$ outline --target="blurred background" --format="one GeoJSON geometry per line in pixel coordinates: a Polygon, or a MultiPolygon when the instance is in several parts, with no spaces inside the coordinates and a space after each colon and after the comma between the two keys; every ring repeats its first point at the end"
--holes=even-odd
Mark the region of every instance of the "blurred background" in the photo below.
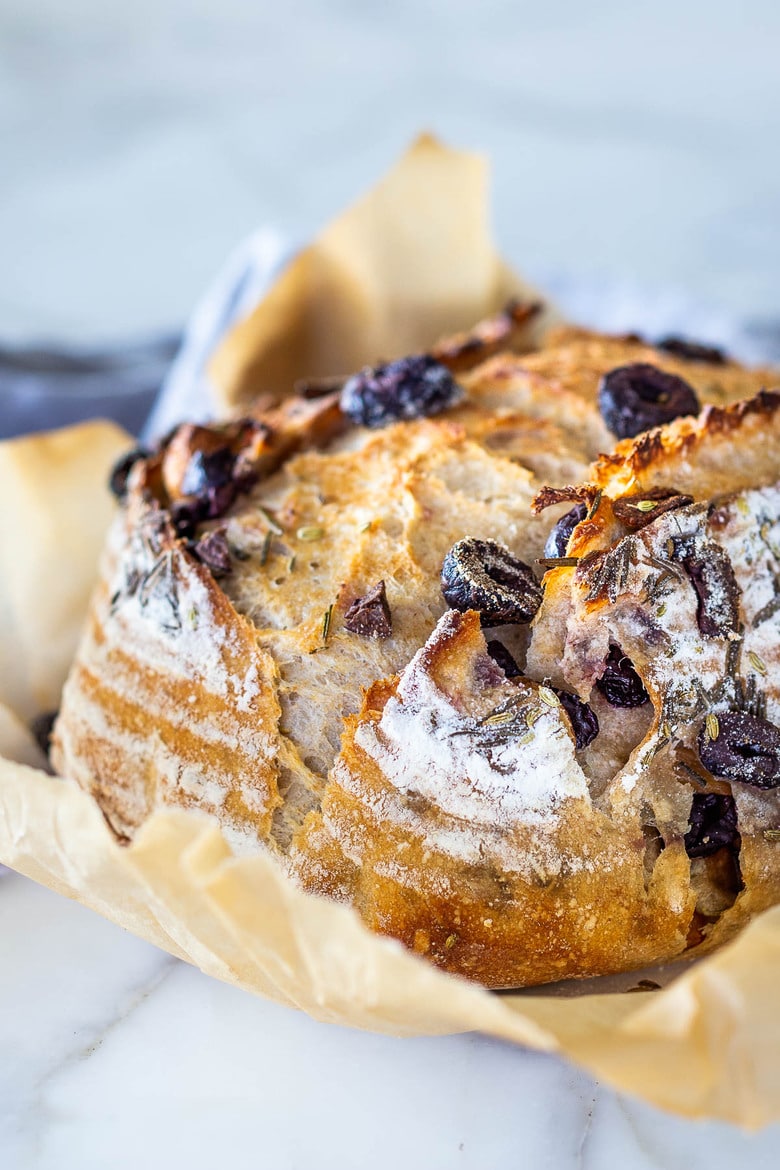
{"type": "MultiPolygon", "coordinates": [[[[772,0],[657,0],[651,5],[573,0],[396,0],[392,5],[360,0],[137,0],[121,6],[98,0],[3,0],[0,4],[0,344],[65,343],[91,347],[174,335],[226,256],[246,234],[265,224],[284,241],[301,242],[383,172],[419,129],[432,129],[452,144],[482,150],[493,160],[495,225],[503,252],[526,274],[552,289],[582,318],[595,302],[620,302],[622,319],[643,314],[634,305],[693,303],[776,344],[780,299],[780,6],[772,0]]],[[[167,360],[171,341],[166,339],[151,363],[167,360]]]]}

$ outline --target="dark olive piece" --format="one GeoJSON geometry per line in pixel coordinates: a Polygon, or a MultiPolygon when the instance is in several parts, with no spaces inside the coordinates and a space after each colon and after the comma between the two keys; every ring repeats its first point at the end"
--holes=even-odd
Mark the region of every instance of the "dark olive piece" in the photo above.
{"type": "Polygon", "coordinates": [[[632,708],[640,706],[649,701],[649,696],[631,661],[618,646],[613,645],[610,649],[602,676],[596,681],[596,686],[612,706],[624,708],[632,708]]]}
{"type": "Polygon", "coordinates": [[[189,502],[180,502],[173,505],[170,510],[171,520],[176,536],[181,539],[192,540],[195,536],[198,524],[205,518],[206,510],[201,501],[196,500],[189,502]]]}
{"type": "Polygon", "coordinates": [[[363,596],[356,599],[346,611],[343,624],[345,629],[365,637],[386,639],[392,635],[392,617],[386,594],[385,581],[381,580],[363,596]]]}
{"type": "Polygon", "coordinates": [[[428,354],[407,357],[374,367],[366,367],[348,379],[342,390],[340,404],[343,411],[354,423],[371,428],[377,428],[399,421],[419,418],[435,414],[453,405],[463,397],[463,391],[446,367],[428,354]]]}
{"type": "Polygon", "coordinates": [[[224,531],[220,530],[215,530],[204,535],[193,545],[191,550],[194,556],[208,568],[214,578],[218,579],[229,574],[232,569],[232,563],[230,551],[224,531]]]}
{"type": "Polygon", "coordinates": [[[722,548],[713,542],[697,543],[694,536],[673,537],[674,555],[682,564],[698,597],[697,621],[699,629],[706,637],[726,637],[737,630],[739,625],[739,601],[741,593],[730,558],[722,548]]]}
{"type": "Polygon", "coordinates": [[[233,504],[239,493],[239,484],[234,480],[230,480],[218,486],[209,486],[201,498],[207,519],[217,519],[223,516],[233,504]]]}
{"type": "Polygon", "coordinates": [[[495,663],[503,672],[507,679],[517,678],[521,673],[520,669],[511,652],[497,639],[487,641],[487,652],[495,663]]]}
{"type": "Polygon", "coordinates": [[[712,717],[705,721],[700,728],[697,744],[699,756],[704,767],[716,777],[739,782],[761,789],[772,789],[780,785],[780,728],[764,719],[739,711],[728,711],[716,715],[714,729],[712,717]]]}
{"type": "Polygon", "coordinates": [[[619,438],[629,438],[682,416],[697,414],[701,408],[695,391],[687,382],[648,363],[634,363],[610,370],[601,380],[598,392],[599,407],[605,424],[619,438]]]}
{"type": "Polygon", "coordinates": [[[194,451],[189,460],[183,475],[180,489],[183,496],[195,496],[224,487],[232,481],[236,458],[228,446],[207,453],[199,450],[194,451]]]}
{"type": "Polygon", "coordinates": [[[121,502],[126,497],[128,480],[133,467],[141,460],[148,458],[150,452],[142,447],[136,447],[121,457],[115,464],[110,472],[109,483],[110,492],[121,502]]]}
{"type": "Polygon", "coordinates": [[[576,695],[562,689],[552,688],[557,696],[569,719],[574,733],[577,750],[581,750],[590,744],[597,736],[599,732],[599,724],[597,716],[590,706],[576,695]]]}
{"type": "Polygon", "coordinates": [[[530,567],[513,556],[506,547],[490,540],[464,538],[453,546],[447,554],[443,563],[441,577],[442,593],[450,606],[462,612],[473,610],[479,611],[482,627],[506,624],[527,624],[532,620],[542,601],[542,590],[530,567]]]}
{"type": "Polygon", "coordinates": [[[693,794],[693,799],[689,821],[689,828],[684,838],[685,848],[689,857],[696,858],[707,857],[725,847],[738,851],[741,843],[738,827],[736,806],[732,795],[704,792],[698,792],[693,794]]]}
{"type": "Polygon", "coordinates": [[[668,353],[685,361],[698,362],[714,365],[724,365],[727,361],[727,355],[721,349],[677,336],[672,335],[664,338],[656,344],[656,348],[668,353]]]}
{"type": "Polygon", "coordinates": [[[575,528],[586,516],[588,512],[588,506],[582,502],[575,505],[563,516],[557,522],[548,535],[544,549],[544,557],[549,558],[565,557],[569,540],[575,528]]]}
{"type": "Polygon", "coordinates": [[[654,488],[644,493],[637,493],[614,500],[612,505],[614,514],[621,522],[633,531],[641,529],[667,512],[692,504],[694,500],[693,496],[678,493],[673,489],[654,488]]]}

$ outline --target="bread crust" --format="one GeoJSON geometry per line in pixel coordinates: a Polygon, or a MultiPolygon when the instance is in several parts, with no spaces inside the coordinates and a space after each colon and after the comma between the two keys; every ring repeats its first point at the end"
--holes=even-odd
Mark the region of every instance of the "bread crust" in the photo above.
{"type": "MultiPolygon", "coordinates": [[[[647,610],[634,595],[647,581],[626,577],[614,597],[593,594],[605,554],[626,543],[664,539],[671,511],[632,536],[614,504],[663,487],[694,497],[693,527],[714,498],[726,495],[729,527],[737,495],[780,479],[780,396],[763,391],[768,372],[675,359],[638,341],[567,329],[534,354],[499,354],[468,370],[468,338],[449,343],[466,398],[443,415],[364,432],[346,424],[333,394],[254,411],[251,422],[199,437],[191,427],[131,474],[127,504],[113,531],[79,653],[66,688],[54,739],[54,765],[93,793],[118,837],[125,841],[161,803],[198,809],[217,816],[236,849],[269,848],[304,889],[352,903],[370,928],[395,937],[446,969],[500,988],[628,970],[725,938],[760,907],[780,899],[780,862],[764,830],[780,822],[776,796],[735,790],[742,840],[737,876],[724,859],[693,865],[684,847],[693,790],[662,758],[639,762],[659,738],[666,692],[655,678],[658,656],[625,630],[647,610]],[[544,602],[530,632],[520,627],[496,631],[526,672],[511,682],[489,656],[477,614],[448,611],[439,586],[440,565],[449,547],[464,536],[498,540],[529,564],[541,556],[550,526],[577,499],[591,512],[575,530],[568,551],[578,564],[546,572],[544,602]],[[598,380],[609,368],[649,360],[695,384],[704,412],[614,446],[595,405],[598,380]],[[227,443],[252,480],[222,514],[199,520],[194,538],[173,528],[175,508],[188,507],[187,462],[203,442],[212,451],[227,443]],[[593,691],[611,632],[627,642],[651,704],[615,717],[593,691]],[[571,722],[550,683],[595,704],[603,728],[593,747],[577,749],[571,722]],[[350,631],[344,615],[383,581],[390,636],[350,631]],[[231,556],[229,575],[217,580],[197,551],[203,535],[217,536],[231,556]]],[[[761,689],[773,701],[780,657],[761,689]]],[[[678,746],[692,752],[692,730],[681,729],[678,746]]],[[[488,350],[496,333],[480,334],[488,350]]]]}

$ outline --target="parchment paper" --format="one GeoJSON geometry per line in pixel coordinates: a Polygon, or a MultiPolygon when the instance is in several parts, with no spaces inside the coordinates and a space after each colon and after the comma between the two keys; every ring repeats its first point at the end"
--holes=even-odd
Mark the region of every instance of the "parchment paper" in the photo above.
{"type": "MultiPolygon", "coordinates": [[[[467,329],[480,319],[501,309],[510,297],[534,301],[540,294],[511,271],[496,252],[489,224],[487,166],[480,156],[449,149],[430,136],[422,135],[378,185],[328,226],[314,243],[298,254],[254,311],[229,332],[212,359],[210,373],[224,407],[234,407],[262,393],[288,395],[296,379],[351,373],[362,366],[426,349],[444,335],[467,329]]],[[[554,315],[551,309],[536,320],[536,329],[544,329],[554,315]]]]}
{"type": "MultiPolygon", "coordinates": [[[[73,783],[11,760],[36,761],[36,749],[24,726],[34,715],[55,705],[86,612],[89,590],[112,505],[103,487],[108,468],[129,440],[116,427],[99,423],[0,445],[0,749],[7,758],[0,759],[0,861],[82,903],[212,975],[330,1021],[402,1035],[478,1030],[535,1048],[564,1053],[611,1085],[683,1115],[715,1117],[753,1127],[780,1117],[780,1012],[776,988],[780,971],[780,907],[751,923],[736,941],[681,973],[665,990],[607,994],[608,980],[586,986],[589,994],[562,998],[547,991],[497,995],[438,971],[394,942],[369,933],[348,908],[300,893],[267,856],[233,858],[217,824],[199,813],[167,810],[153,814],[129,848],[118,846],[95,803],[73,783]]],[[[279,378],[298,361],[273,345],[273,328],[292,343],[301,314],[293,289],[312,306],[299,269],[293,285],[287,275],[271,295],[268,317],[258,308],[250,331],[230,338],[217,363],[228,398],[236,402],[247,387],[246,370],[255,371],[260,337],[279,378]]],[[[397,209],[383,199],[358,205],[355,222],[340,219],[336,235],[365,247],[367,234],[391,232],[397,209]]],[[[349,302],[362,321],[384,316],[369,310],[380,297],[380,267],[349,302]]],[[[476,317],[505,292],[498,262],[484,269],[476,317]]],[[[410,323],[402,310],[403,272],[391,263],[393,321],[410,323]]],[[[469,322],[446,318],[448,309],[430,323],[441,333],[469,322]]],[[[322,358],[345,368],[346,352],[329,348],[322,358]]],[[[339,253],[332,239],[326,252],[331,274],[339,253]]],[[[460,233],[452,222],[452,239],[480,235],[476,228],[460,233]]],[[[425,139],[415,150],[427,157],[434,147],[425,139]]],[[[409,287],[420,289],[422,277],[415,271],[409,287]]],[[[660,983],[668,973],[651,974],[660,983]]]]}

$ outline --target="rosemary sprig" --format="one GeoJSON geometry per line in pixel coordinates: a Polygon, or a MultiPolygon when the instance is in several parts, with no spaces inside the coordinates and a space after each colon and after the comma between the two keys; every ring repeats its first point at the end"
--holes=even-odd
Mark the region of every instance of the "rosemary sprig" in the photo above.
{"type": "Polygon", "coordinates": [[[569,567],[574,567],[579,563],[580,557],[545,557],[541,558],[537,558],[536,563],[546,568],[569,567]]]}
{"type": "Polygon", "coordinates": [[[585,516],[585,520],[588,521],[592,520],[598,510],[602,497],[602,490],[598,489],[585,516]]]}
{"type": "Polygon", "coordinates": [[[270,530],[275,536],[283,536],[283,528],[275,521],[266,508],[258,504],[257,509],[267,523],[270,530]]]}
{"type": "Polygon", "coordinates": [[[332,603],[325,612],[323,616],[321,633],[323,644],[327,644],[328,639],[331,627],[332,617],[334,608],[334,604],[332,603]]]}

